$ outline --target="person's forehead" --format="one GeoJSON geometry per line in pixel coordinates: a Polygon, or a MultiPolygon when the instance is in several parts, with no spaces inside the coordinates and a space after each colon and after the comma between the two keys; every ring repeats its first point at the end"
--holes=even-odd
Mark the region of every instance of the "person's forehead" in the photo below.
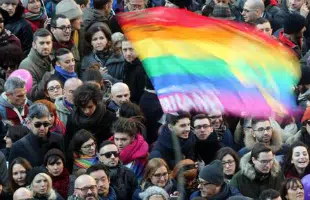
{"type": "Polygon", "coordinates": [[[16,88],[13,93],[15,94],[19,94],[27,92],[26,91],[25,87],[23,88],[16,88]]]}
{"type": "Polygon", "coordinates": [[[112,144],[108,144],[110,145],[107,145],[103,147],[100,149],[100,153],[103,153],[113,151],[118,151],[117,147],[115,146],[117,145],[112,144]]]}
{"type": "Polygon", "coordinates": [[[247,1],[246,1],[244,5],[244,9],[253,9],[253,2],[252,4],[250,0],[249,0],[247,1]]]}
{"type": "Polygon", "coordinates": [[[127,41],[122,41],[122,46],[123,50],[125,48],[132,48],[132,46],[131,42],[127,41]]]}
{"type": "Polygon", "coordinates": [[[69,84],[67,84],[65,85],[65,89],[68,90],[76,90],[79,86],[83,85],[78,82],[73,82],[69,84]]]}
{"type": "Polygon", "coordinates": [[[96,185],[96,183],[94,179],[89,177],[83,177],[82,179],[78,181],[76,185],[77,185],[77,187],[81,188],[89,186],[96,185]]]}
{"type": "Polygon", "coordinates": [[[270,122],[268,120],[266,121],[262,121],[258,122],[253,126],[257,127],[261,127],[270,126],[270,122]]]}
{"type": "Polygon", "coordinates": [[[144,4],[144,0],[130,0],[131,5],[132,4],[139,5],[143,5],[144,4]]]}
{"type": "Polygon", "coordinates": [[[61,26],[66,25],[64,26],[70,25],[70,20],[67,18],[59,18],[56,20],[56,24],[57,26],[61,26]]]}
{"type": "Polygon", "coordinates": [[[129,93],[129,88],[127,86],[123,85],[119,85],[119,86],[113,88],[111,92],[116,96],[119,95],[124,95],[129,93]]]}
{"type": "Polygon", "coordinates": [[[52,41],[52,37],[49,35],[47,36],[42,37],[38,36],[36,40],[38,41],[36,42],[51,42],[52,41]]]}
{"type": "Polygon", "coordinates": [[[91,176],[96,179],[101,179],[99,178],[107,177],[107,175],[104,170],[99,170],[95,171],[91,173],[90,172],[90,176],[91,176]]]}
{"type": "Polygon", "coordinates": [[[270,152],[262,152],[258,154],[258,158],[263,159],[272,159],[273,158],[273,154],[272,151],[268,151],[270,152]]]}
{"type": "Polygon", "coordinates": [[[60,56],[58,56],[59,61],[60,60],[66,60],[74,58],[72,53],[71,52],[60,56]]]}
{"type": "Polygon", "coordinates": [[[47,87],[56,86],[61,85],[57,80],[53,80],[49,82],[48,81],[47,87]]]}
{"type": "Polygon", "coordinates": [[[266,22],[262,24],[257,24],[256,26],[259,28],[271,28],[271,26],[269,22],[266,22]]]}
{"type": "Polygon", "coordinates": [[[194,121],[194,125],[206,124],[210,125],[210,123],[208,119],[206,118],[202,119],[197,119],[194,121]]]}
{"type": "Polygon", "coordinates": [[[49,122],[49,118],[47,117],[43,117],[39,119],[35,117],[35,118],[32,119],[33,122],[36,122],[41,121],[39,122],[44,121],[42,122],[46,121],[49,122]]]}
{"type": "Polygon", "coordinates": [[[114,138],[119,138],[117,139],[125,138],[129,138],[130,136],[128,134],[119,132],[115,132],[114,134],[114,138]]]}
{"type": "Polygon", "coordinates": [[[185,124],[186,124],[190,123],[190,119],[188,118],[181,118],[183,119],[179,119],[176,123],[176,125],[185,124]]]}

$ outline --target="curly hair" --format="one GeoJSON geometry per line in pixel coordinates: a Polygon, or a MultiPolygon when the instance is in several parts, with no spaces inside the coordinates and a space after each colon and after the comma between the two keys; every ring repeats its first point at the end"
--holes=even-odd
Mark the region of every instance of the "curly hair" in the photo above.
{"type": "Polygon", "coordinates": [[[96,105],[101,102],[102,102],[103,96],[102,91],[95,85],[91,83],[84,83],[84,84],[80,86],[75,90],[73,94],[74,104],[77,107],[84,107],[92,100],[95,105],[96,105]]]}
{"type": "Polygon", "coordinates": [[[134,118],[135,117],[130,118],[126,118],[120,117],[118,120],[113,123],[112,128],[112,132],[115,133],[117,132],[129,134],[128,135],[131,137],[135,137],[136,135],[144,126],[139,120],[134,118]]]}

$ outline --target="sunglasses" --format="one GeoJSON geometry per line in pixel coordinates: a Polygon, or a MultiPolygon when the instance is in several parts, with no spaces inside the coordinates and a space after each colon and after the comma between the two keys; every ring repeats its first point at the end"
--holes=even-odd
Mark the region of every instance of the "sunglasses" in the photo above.
{"type": "Polygon", "coordinates": [[[36,128],[40,128],[43,124],[44,127],[48,127],[52,125],[48,122],[36,122],[35,124],[34,122],[34,127],[36,128]]]}
{"type": "Polygon", "coordinates": [[[114,155],[114,157],[119,157],[120,153],[119,155],[119,152],[115,151],[110,151],[112,152],[107,152],[99,155],[101,156],[105,156],[107,158],[111,158],[112,155],[114,155]]]}

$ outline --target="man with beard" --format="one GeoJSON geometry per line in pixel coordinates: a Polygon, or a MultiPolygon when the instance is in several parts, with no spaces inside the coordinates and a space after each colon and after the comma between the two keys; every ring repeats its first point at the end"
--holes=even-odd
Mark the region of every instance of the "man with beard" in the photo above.
{"type": "Polygon", "coordinates": [[[191,125],[190,120],[191,116],[188,112],[180,111],[174,114],[167,114],[166,119],[166,124],[161,128],[160,133],[155,146],[150,154],[149,159],[156,158],[161,158],[165,160],[169,166],[170,169],[173,169],[178,161],[175,154],[176,152],[181,154],[179,159],[189,159],[194,160],[195,155],[194,151],[196,142],[196,138],[193,132],[191,131],[190,126],[191,125]]]}
{"type": "Polygon", "coordinates": [[[116,194],[114,190],[110,185],[110,177],[108,173],[108,169],[102,164],[96,164],[87,169],[87,174],[94,178],[96,180],[98,191],[99,198],[102,200],[117,200],[116,194]]]}
{"type": "Polygon", "coordinates": [[[44,88],[45,84],[51,76],[51,72],[54,70],[52,64],[50,57],[49,57],[51,53],[53,45],[52,42],[52,35],[48,30],[44,29],[38,29],[33,36],[34,40],[30,52],[27,57],[20,64],[19,69],[25,69],[31,73],[33,81],[32,88],[28,96],[32,101],[45,98],[44,92],[44,88]]]}
{"type": "MultiPolygon", "coordinates": [[[[230,184],[238,189],[242,195],[255,199],[258,199],[261,192],[267,189],[272,189],[279,190],[284,179],[284,176],[281,170],[280,164],[274,159],[274,155],[271,148],[265,144],[261,143],[256,143],[253,148],[252,151],[242,157],[240,163],[240,171],[236,173],[230,182],[230,184]]],[[[265,127],[264,131],[267,131],[265,127]]]]}
{"type": "Polygon", "coordinates": [[[102,164],[108,169],[110,174],[109,173],[110,181],[111,185],[115,191],[118,200],[125,200],[132,196],[138,185],[137,179],[133,171],[123,165],[119,157],[119,151],[116,145],[111,141],[108,140],[103,142],[100,146],[99,151],[99,159],[102,164]]]}
{"type": "Polygon", "coordinates": [[[223,117],[223,116],[220,112],[216,112],[218,113],[208,114],[208,116],[209,118],[213,127],[213,131],[217,134],[218,140],[219,141],[221,146],[225,146],[229,147],[234,148],[234,141],[231,132],[228,127],[225,123],[223,117]]]}
{"type": "Polygon", "coordinates": [[[221,147],[218,141],[217,135],[214,131],[213,133],[213,128],[211,122],[211,121],[206,114],[199,114],[195,116],[194,116],[192,120],[192,124],[194,128],[194,132],[196,136],[195,155],[197,158],[199,162],[203,162],[205,166],[206,165],[213,161],[216,156],[216,153],[221,147]]]}
{"type": "Polygon", "coordinates": [[[43,165],[44,160],[44,156],[47,151],[52,148],[57,148],[64,152],[64,143],[62,135],[56,133],[52,133],[48,131],[51,126],[51,116],[49,111],[47,107],[42,104],[38,103],[32,105],[29,109],[29,113],[28,117],[27,126],[29,129],[29,133],[21,139],[14,143],[11,149],[9,159],[10,164],[14,159],[18,157],[22,157],[28,160],[33,167],[43,165]]]}
{"type": "Polygon", "coordinates": [[[255,144],[258,143],[263,143],[267,145],[268,147],[272,149],[273,153],[275,153],[278,157],[276,159],[281,160],[283,155],[287,152],[287,147],[283,145],[282,140],[281,133],[279,129],[275,127],[272,127],[270,120],[262,118],[263,119],[252,119],[250,132],[249,134],[245,134],[245,147],[243,148],[239,151],[239,155],[242,156],[251,151],[255,144]]]}
{"type": "Polygon", "coordinates": [[[98,190],[96,182],[94,178],[88,175],[81,175],[75,180],[74,191],[74,195],[68,198],[74,200],[74,199],[83,200],[99,200],[98,194],[98,190]],[[74,198],[75,197],[77,198],[74,198]]]}
{"type": "Polygon", "coordinates": [[[305,32],[307,23],[305,18],[301,15],[297,13],[290,13],[286,18],[285,16],[283,28],[279,33],[278,38],[280,42],[289,48],[294,52],[298,59],[301,59],[304,53],[302,48],[303,46],[303,33],[305,32]]]}

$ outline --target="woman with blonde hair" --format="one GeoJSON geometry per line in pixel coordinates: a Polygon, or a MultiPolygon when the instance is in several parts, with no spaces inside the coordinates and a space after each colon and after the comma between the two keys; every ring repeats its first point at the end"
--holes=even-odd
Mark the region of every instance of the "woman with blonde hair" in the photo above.
{"type": "Polygon", "coordinates": [[[30,183],[28,187],[33,194],[34,200],[63,200],[63,198],[57,193],[52,189],[52,181],[51,177],[47,174],[45,172],[43,168],[39,167],[34,167],[29,173],[27,177],[28,183],[30,183]]]}
{"type": "Polygon", "coordinates": [[[143,192],[148,188],[152,186],[156,186],[164,189],[169,195],[174,193],[177,190],[176,185],[176,181],[170,178],[170,173],[169,168],[167,164],[163,159],[159,158],[152,158],[147,164],[144,171],[144,175],[141,181],[141,183],[133,195],[133,200],[141,200],[140,196],[139,198],[139,193],[143,192]]]}

